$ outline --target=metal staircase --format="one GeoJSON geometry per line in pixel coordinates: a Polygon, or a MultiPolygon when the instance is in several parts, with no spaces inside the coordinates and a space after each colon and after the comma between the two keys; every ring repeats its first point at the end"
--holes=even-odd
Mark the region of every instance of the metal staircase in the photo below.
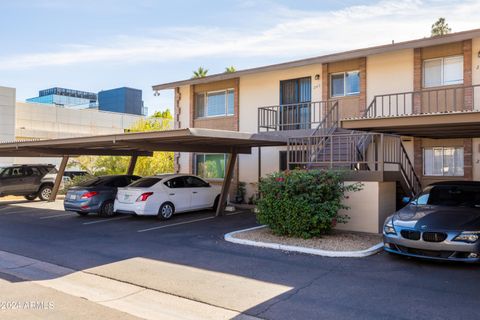
{"type": "Polygon", "coordinates": [[[397,181],[406,195],[412,196],[421,191],[421,184],[399,136],[346,130],[339,127],[339,120],[338,101],[334,101],[332,106],[311,136],[301,137],[292,137],[288,139],[288,168],[347,170],[351,172],[364,172],[363,176],[369,173],[382,181],[397,181]]]}

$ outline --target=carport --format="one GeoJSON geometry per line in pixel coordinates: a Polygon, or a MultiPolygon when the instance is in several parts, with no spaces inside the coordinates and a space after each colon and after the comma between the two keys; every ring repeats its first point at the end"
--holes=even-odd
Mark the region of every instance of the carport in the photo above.
{"type": "Polygon", "coordinates": [[[69,157],[73,156],[90,155],[130,156],[131,160],[128,169],[128,174],[133,174],[138,156],[152,156],[153,151],[184,152],[224,153],[229,155],[226,167],[225,177],[223,181],[220,199],[216,214],[218,216],[223,215],[236,161],[238,154],[250,154],[253,147],[283,146],[287,144],[286,138],[280,136],[260,134],[254,134],[232,131],[192,128],[173,130],[118,134],[59,139],[23,141],[0,143],[0,157],[58,157],[62,158],[50,200],[55,201],[69,157]]]}

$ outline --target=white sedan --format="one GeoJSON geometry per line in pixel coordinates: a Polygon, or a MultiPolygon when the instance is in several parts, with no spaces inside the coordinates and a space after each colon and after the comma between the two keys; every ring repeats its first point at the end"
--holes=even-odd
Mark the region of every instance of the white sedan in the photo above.
{"type": "Polygon", "coordinates": [[[126,213],[140,215],[155,215],[162,219],[168,219],[172,217],[174,213],[184,212],[217,207],[221,190],[219,186],[210,185],[209,183],[198,177],[190,175],[178,174],[170,174],[147,177],[138,180],[126,187],[118,189],[117,195],[114,204],[114,211],[118,213],[126,213]]]}

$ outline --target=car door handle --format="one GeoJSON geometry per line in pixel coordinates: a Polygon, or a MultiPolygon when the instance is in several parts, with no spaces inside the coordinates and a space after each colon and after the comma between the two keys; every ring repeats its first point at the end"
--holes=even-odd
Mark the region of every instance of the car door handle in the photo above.
{"type": "Polygon", "coordinates": [[[195,194],[198,192],[194,191],[191,193],[195,194]]]}
{"type": "Polygon", "coordinates": [[[171,193],[168,195],[173,196],[175,195],[175,193],[171,193]]]}

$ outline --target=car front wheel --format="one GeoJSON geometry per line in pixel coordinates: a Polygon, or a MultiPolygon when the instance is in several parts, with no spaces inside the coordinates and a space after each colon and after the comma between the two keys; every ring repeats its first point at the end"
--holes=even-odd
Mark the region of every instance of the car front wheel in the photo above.
{"type": "Polygon", "coordinates": [[[39,192],[39,195],[40,199],[44,201],[48,201],[50,198],[52,194],[52,186],[48,185],[43,185],[45,186],[42,186],[39,192]]]}
{"type": "Polygon", "coordinates": [[[175,210],[173,204],[167,202],[167,203],[162,204],[159,210],[158,217],[163,220],[167,220],[171,218],[173,215],[175,210]]]}

